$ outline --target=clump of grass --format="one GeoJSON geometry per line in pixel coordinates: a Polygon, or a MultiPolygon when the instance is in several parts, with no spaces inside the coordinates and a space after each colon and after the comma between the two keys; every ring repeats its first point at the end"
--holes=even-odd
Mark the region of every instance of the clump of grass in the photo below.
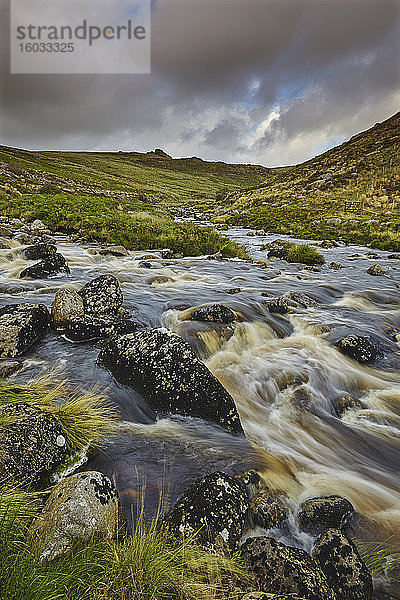
{"type": "MultiPolygon", "coordinates": [[[[37,378],[25,384],[20,384],[7,380],[0,380],[0,405],[15,403],[27,404],[37,408],[49,414],[59,422],[65,434],[69,451],[74,452],[81,450],[89,444],[94,447],[101,445],[106,435],[113,431],[113,425],[117,416],[115,410],[107,402],[105,396],[94,389],[79,392],[70,390],[65,381],[55,383],[51,375],[37,378]]],[[[8,424],[6,420],[0,423],[0,429],[8,424]]]]}
{"type": "Polygon", "coordinates": [[[310,265],[323,264],[325,263],[325,259],[321,253],[317,250],[311,246],[307,244],[298,244],[290,243],[286,245],[287,251],[287,258],[288,262],[294,262],[306,264],[310,265]]]}
{"type": "Polygon", "coordinates": [[[233,600],[239,596],[238,584],[247,582],[245,571],[237,556],[231,559],[208,554],[189,540],[182,542],[167,536],[166,532],[159,528],[155,520],[147,529],[140,518],[129,539],[105,540],[93,539],[86,543],[78,542],[67,555],[48,564],[42,564],[37,561],[36,549],[26,540],[26,533],[30,520],[40,511],[34,495],[8,490],[3,486],[0,491],[0,598],[6,600],[217,600],[233,600]],[[11,518],[2,518],[3,513],[9,514],[11,518]]]}
{"type": "MultiPolygon", "coordinates": [[[[359,540],[355,540],[357,548],[361,557],[371,574],[375,578],[384,577],[386,573],[385,572],[390,563],[390,568],[400,567],[400,546],[392,543],[393,538],[389,537],[381,542],[367,542],[359,540]]],[[[395,579],[393,582],[400,583],[400,579],[395,579]]]]}

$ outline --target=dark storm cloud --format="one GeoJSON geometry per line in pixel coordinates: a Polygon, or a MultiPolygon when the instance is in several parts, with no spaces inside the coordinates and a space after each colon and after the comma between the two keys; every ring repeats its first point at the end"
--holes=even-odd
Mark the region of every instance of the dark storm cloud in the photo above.
{"type": "MultiPolygon", "coordinates": [[[[107,149],[131,149],[146,150],[161,146],[174,155],[197,155],[214,160],[254,162],[273,164],[296,162],[309,157],[320,147],[339,137],[347,137],[396,112],[400,95],[399,44],[400,3],[396,0],[160,0],[154,2],[152,20],[152,75],[59,75],[8,75],[8,39],[2,35],[2,143],[34,148],[107,149]]],[[[3,3],[1,17],[7,9],[3,3]]]]}

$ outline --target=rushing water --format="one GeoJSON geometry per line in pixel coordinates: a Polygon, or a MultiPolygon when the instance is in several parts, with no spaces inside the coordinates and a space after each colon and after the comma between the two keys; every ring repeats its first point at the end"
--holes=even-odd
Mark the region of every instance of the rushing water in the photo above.
{"type": "MultiPolygon", "coordinates": [[[[55,368],[77,386],[97,384],[108,389],[109,398],[119,407],[121,416],[120,430],[86,466],[104,471],[115,480],[126,508],[137,506],[144,497],[148,514],[155,511],[160,493],[171,503],[198,477],[218,469],[234,474],[253,467],[260,471],[272,488],[287,492],[294,504],[310,496],[338,493],[349,498],[364,517],[362,534],[367,538],[400,537],[400,372],[400,350],[392,329],[400,330],[399,261],[387,259],[387,252],[375,251],[379,258],[368,259],[369,249],[353,246],[323,250],[327,265],[315,271],[281,261],[271,261],[269,269],[237,260],[187,258],[180,260],[152,260],[154,269],[139,268],[138,263],[146,252],[132,252],[129,257],[115,258],[91,253],[91,249],[58,240],[59,250],[68,261],[72,274],[34,281],[19,280],[18,273],[27,264],[17,249],[0,251],[0,303],[38,302],[51,306],[56,289],[64,285],[78,288],[100,274],[113,273],[123,286],[124,306],[143,327],[165,326],[182,335],[235,399],[247,439],[235,437],[197,419],[173,417],[157,420],[141,396],[132,389],[117,384],[109,372],[95,365],[99,349],[88,343],[70,343],[61,334],[50,333],[28,358],[17,378],[22,381],[40,372],[55,368]],[[385,346],[385,356],[372,367],[363,366],[337,352],[332,343],[350,332],[373,334],[385,346]],[[185,321],[190,307],[213,302],[223,303],[235,310],[239,319],[232,326],[185,321]],[[270,314],[262,304],[268,294],[275,297],[290,291],[305,292],[319,304],[281,316],[270,314]],[[341,394],[350,394],[364,401],[366,409],[350,409],[342,419],[337,418],[331,401],[341,394]],[[383,278],[367,275],[367,268],[378,261],[388,273],[383,278]],[[327,267],[331,261],[340,262],[345,268],[335,272],[327,267]],[[302,381],[302,394],[296,393],[293,380],[302,381]],[[237,294],[226,293],[230,288],[241,288],[237,294]]],[[[247,230],[236,228],[226,234],[247,246],[254,259],[266,259],[259,246],[277,236],[246,237],[247,230]]]]}

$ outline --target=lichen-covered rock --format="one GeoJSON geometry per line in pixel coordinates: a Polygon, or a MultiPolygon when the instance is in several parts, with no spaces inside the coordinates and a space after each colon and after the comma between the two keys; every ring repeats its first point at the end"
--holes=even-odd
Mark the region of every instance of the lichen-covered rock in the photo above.
{"type": "Polygon", "coordinates": [[[352,514],[356,511],[350,501],[340,496],[332,495],[332,496],[311,498],[301,504],[298,516],[298,524],[300,529],[309,533],[316,535],[327,529],[333,528],[340,529],[346,522],[352,514]]]}
{"type": "Polygon", "coordinates": [[[39,262],[24,269],[20,274],[20,278],[26,278],[37,279],[44,278],[59,273],[69,273],[70,271],[65,259],[61,254],[57,253],[43,259],[39,262]]]}
{"type": "Polygon", "coordinates": [[[304,292],[293,291],[285,293],[284,297],[287,301],[289,305],[304,308],[314,307],[318,306],[318,302],[317,302],[310,296],[304,292]]]}
{"type": "Polygon", "coordinates": [[[386,274],[386,271],[378,264],[376,264],[371,266],[367,269],[367,273],[370,275],[375,276],[382,276],[386,274]]]}
{"type": "Polygon", "coordinates": [[[205,306],[197,308],[190,316],[190,320],[195,321],[211,322],[226,323],[232,323],[236,318],[235,314],[230,308],[220,304],[213,304],[211,305],[205,306]]]}
{"type": "Polygon", "coordinates": [[[274,594],[295,594],[308,600],[336,600],[335,595],[329,587],[324,574],[315,561],[303,550],[287,546],[271,538],[265,537],[254,537],[246,540],[241,547],[241,554],[250,571],[256,576],[258,584],[262,591],[274,594]]]}
{"type": "Polygon", "coordinates": [[[330,529],[322,533],[317,540],[312,553],[313,558],[320,566],[325,575],[330,587],[334,590],[337,600],[374,600],[373,584],[371,575],[362,560],[353,542],[346,538],[339,530],[334,529],[330,529]]]}
{"type": "Polygon", "coordinates": [[[118,280],[112,275],[108,274],[100,276],[83,286],[79,293],[83,300],[85,314],[96,317],[107,316],[116,316],[123,302],[123,296],[120,284],[118,280]]]}
{"type": "Polygon", "coordinates": [[[22,250],[22,254],[24,255],[27,260],[38,260],[52,257],[56,254],[57,250],[56,246],[48,243],[38,243],[34,245],[26,247],[22,250]]]}
{"type": "Polygon", "coordinates": [[[288,303],[286,299],[284,298],[277,298],[265,302],[264,304],[270,313],[283,314],[287,314],[289,309],[288,303]]]}
{"type": "Polygon", "coordinates": [[[124,247],[120,245],[110,245],[112,246],[107,246],[107,247],[100,250],[99,249],[99,254],[104,255],[111,255],[117,257],[124,257],[129,256],[129,251],[124,247]]]}
{"type": "Polygon", "coordinates": [[[59,465],[65,456],[66,448],[66,442],[63,431],[60,425],[53,417],[38,409],[24,403],[18,404],[12,404],[0,405],[0,416],[3,421],[0,439],[0,477],[13,477],[17,482],[26,481],[36,481],[46,476],[59,465]]]}
{"type": "Polygon", "coordinates": [[[267,258],[272,259],[270,258],[281,259],[286,259],[288,255],[288,250],[287,243],[282,240],[275,240],[265,246],[269,250],[267,254],[267,258]]]}
{"type": "Polygon", "coordinates": [[[335,344],[338,350],[343,354],[357,361],[361,364],[369,364],[373,362],[382,355],[381,351],[373,340],[368,336],[362,336],[354,334],[350,334],[335,344]]]}
{"type": "Polygon", "coordinates": [[[59,326],[65,325],[70,320],[76,317],[82,316],[84,312],[83,301],[81,296],[74,290],[63,288],[57,291],[51,307],[51,314],[54,325],[59,326]]]}
{"type": "Polygon", "coordinates": [[[213,422],[231,432],[244,434],[233,398],[192,351],[188,343],[175,333],[163,328],[160,329],[148,329],[125,335],[112,337],[98,357],[98,362],[110,370],[118,380],[139,390],[146,398],[153,409],[160,414],[172,413],[201,418],[213,422]]]}
{"type": "Polygon", "coordinates": [[[116,536],[120,522],[120,512],[118,498],[114,485],[110,479],[101,473],[92,471],[75,474],[66,478],[55,486],[45,505],[42,513],[33,524],[29,532],[30,536],[39,549],[39,560],[43,562],[52,560],[67,553],[71,548],[74,542],[78,540],[88,540],[93,536],[111,539],[116,536]]]}
{"type": "Polygon", "coordinates": [[[199,544],[211,550],[222,548],[237,549],[245,527],[246,515],[249,505],[248,497],[245,487],[238,479],[217,471],[200,479],[187,489],[182,497],[168,513],[162,518],[162,523],[174,536],[194,537],[199,544]]]}
{"type": "Polygon", "coordinates": [[[290,505],[285,497],[269,490],[265,490],[255,495],[250,501],[250,517],[253,525],[262,527],[268,530],[282,525],[287,520],[290,513],[290,505]]]}
{"type": "Polygon", "coordinates": [[[336,412],[339,417],[343,415],[347,411],[353,408],[356,409],[361,409],[365,407],[361,401],[349,395],[342,395],[333,399],[332,403],[334,408],[336,412]]]}
{"type": "Polygon", "coordinates": [[[47,308],[43,305],[21,304],[7,305],[0,309],[0,358],[5,358],[18,356],[23,354],[36,343],[43,338],[48,327],[50,318],[47,308]]]}
{"type": "Polygon", "coordinates": [[[339,270],[343,268],[343,265],[337,262],[334,262],[334,261],[329,264],[329,268],[332,270],[339,270]]]}
{"type": "Polygon", "coordinates": [[[88,315],[71,318],[64,326],[65,336],[72,341],[87,341],[110,337],[115,334],[122,335],[136,331],[138,327],[137,323],[129,319],[121,319],[114,317],[108,317],[98,318],[88,315]]]}

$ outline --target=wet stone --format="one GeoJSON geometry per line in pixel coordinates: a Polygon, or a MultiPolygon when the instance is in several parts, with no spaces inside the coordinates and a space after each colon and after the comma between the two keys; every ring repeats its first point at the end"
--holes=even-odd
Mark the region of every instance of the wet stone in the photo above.
{"type": "Polygon", "coordinates": [[[261,590],[272,594],[296,594],[309,600],[336,600],[335,595],[329,587],[324,574],[315,561],[304,550],[287,546],[272,538],[266,537],[254,537],[246,540],[241,547],[241,554],[247,567],[254,575],[261,590]]]}
{"type": "Polygon", "coordinates": [[[376,344],[370,336],[362,336],[355,334],[350,334],[335,344],[338,350],[343,354],[357,361],[361,364],[368,364],[372,363],[383,354],[376,344]]]}
{"type": "Polygon", "coordinates": [[[333,406],[336,412],[339,417],[343,415],[346,412],[351,409],[361,409],[365,408],[364,404],[358,399],[348,395],[339,396],[332,401],[333,406]]]}
{"type": "Polygon", "coordinates": [[[107,274],[98,277],[85,285],[78,293],[83,298],[84,311],[86,315],[90,315],[95,317],[112,316],[116,316],[123,302],[123,296],[120,284],[118,280],[113,275],[107,274]]]}
{"type": "Polygon", "coordinates": [[[258,526],[268,530],[269,529],[282,526],[287,520],[290,513],[290,505],[285,497],[276,493],[266,490],[252,497],[250,504],[250,512],[251,520],[254,526],[258,526]]]}
{"type": "Polygon", "coordinates": [[[317,535],[323,531],[332,528],[339,529],[344,526],[349,518],[354,514],[355,510],[350,501],[340,496],[334,495],[329,496],[312,498],[302,503],[299,510],[298,521],[299,528],[305,532],[317,535]]]}
{"type": "Polygon", "coordinates": [[[200,479],[187,489],[182,497],[168,513],[162,518],[162,523],[175,537],[195,537],[197,542],[209,550],[214,550],[221,548],[237,549],[244,530],[248,505],[248,496],[244,485],[236,478],[221,472],[217,472],[200,479]]]}
{"type": "Polygon", "coordinates": [[[334,590],[337,600],[374,600],[374,593],[371,575],[362,560],[354,543],[348,539],[339,531],[335,529],[330,529],[322,533],[317,540],[312,553],[313,558],[320,566],[325,575],[330,587],[334,590]]]}
{"type": "Polygon", "coordinates": [[[60,273],[71,273],[64,257],[58,253],[53,254],[53,255],[43,259],[37,263],[24,269],[19,276],[21,279],[25,278],[38,279],[43,278],[60,273]]]}
{"type": "Polygon", "coordinates": [[[24,403],[16,404],[0,405],[0,416],[11,419],[2,430],[0,438],[0,476],[13,478],[19,483],[39,480],[51,473],[63,460],[66,450],[64,433],[60,425],[53,417],[38,409],[24,403]]]}
{"type": "Polygon", "coordinates": [[[45,243],[39,243],[34,245],[26,247],[21,251],[24,256],[27,260],[37,260],[49,258],[53,257],[56,254],[57,250],[56,246],[51,244],[45,243]]]}
{"type": "Polygon", "coordinates": [[[382,276],[386,274],[386,272],[379,264],[375,264],[368,268],[367,271],[368,274],[374,276],[382,276]]]}
{"type": "Polygon", "coordinates": [[[137,323],[129,319],[120,319],[115,317],[103,318],[98,318],[87,315],[75,317],[69,320],[64,326],[65,333],[66,337],[72,341],[86,341],[109,337],[114,334],[121,335],[134,332],[138,327],[137,323]]]}
{"type": "Polygon", "coordinates": [[[289,313],[288,312],[289,308],[287,300],[283,298],[277,298],[266,302],[264,302],[264,304],[270,313],[281,314],[281,315],[289,313]]]}
{"type": "Polygon", "coordinates": [[[51,307],[51,311],[53,323],[57,326],[65,325],[70,319],[83,315],[84,310],[83,305],[83,301],[80,295],[75,290],[71,290],[66,288],[62,288],[57,291],[51,307]]]}
{"type": "Polygon", "coordinates": [[[117,257],[125,257],[129,256],[129,251],[124,247],[120,245],[112,245],[107,247],[100,250],[99,249],[99,254],[102,255],[111,255],[117,257]]]}
{"type": "Polygon", "coordinates": [[[19,304],[14,305],[6,305],[0,309],[0,358],[15,357],[24,354],[35,344],[43,338],[49,325],[50,316],[45,305],[19,304]]]}
{"type": "Polygon", "coordinates": [[[228,323],[232,323],[236,318],[235,314],[230,308],[225,306],[221,304],[214,304],[206,306],[197,308],[190,316],[190,320],[195,321],[211,322],[228,323]]]}
{"type": "Polygon", "coordinates": [[[195,355],[186,341],[176,334],[166,329],[160,329],[148,329],[125,335],[111,337],[107,345],[98,356],[98,363],[108,368],[119,381],[133,387],[142,393],[152,408],[159,414],[178,414],[205,419],[216,424],[233,433],[244,434],[233,398],[202,362],[195,355]]]}

